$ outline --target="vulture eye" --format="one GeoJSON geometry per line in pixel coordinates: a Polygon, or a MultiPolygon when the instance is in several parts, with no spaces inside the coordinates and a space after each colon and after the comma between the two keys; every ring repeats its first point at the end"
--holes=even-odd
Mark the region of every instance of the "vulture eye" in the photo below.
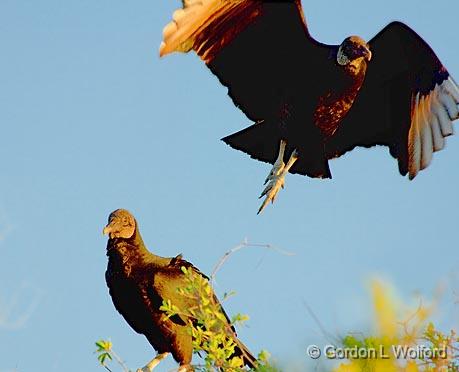
{"type": "Polygon", "coordinates": [[[163,41],[160,46],[160,57],[172,52],[187,52],[194,50],[227,90],[233,104],[252,121],[258,123],[221,139],[229,146],[255,159],[273,164],[260,197],[265,198],[258,212],[262,211],[268,203],[273,203],[289,172],[317,178],[332,178],[328,161],[358,147],[369,147],[383,144],[389,147],[391,155],[397,159],[400,173],[413,178],[430,164],[433,152],[444,148],[444,138],[453,133],[452,122],[459,118],[459,88],[428,44],[408,26],[400,22],[392,22],[368,41],[357,35],[346,36],[339,45],[327,45],[316,40],[310,35],[300,1],[264,0],[252,1],[182,0],[183,8],[176,11],[171,22],[163,29],[163,41]],[[279,29],[283,29],[282,40],[289,40],[275,46],[278,56],[292,56],[298,63],[292,64],[289,58],[272,58],[272,49],[266,47],[270,40],[279,38],[279,29]],[[238,59],[253,62],[244,65],[245,73],[237,73],[234,61],[238,59]],[[384,113],[373,118],[371,125],[367,125],[363,117],[370,112],[384,113]],[[284,78],[265,75],[271,69],[287,72],[284,78]],[[390,92],[390,99],[379,99],[382,92],[390,92]],[[306,82],[316,89],[299,89],[306,82]],[[312,104],[302,105],[306,97],[312,104]]]}

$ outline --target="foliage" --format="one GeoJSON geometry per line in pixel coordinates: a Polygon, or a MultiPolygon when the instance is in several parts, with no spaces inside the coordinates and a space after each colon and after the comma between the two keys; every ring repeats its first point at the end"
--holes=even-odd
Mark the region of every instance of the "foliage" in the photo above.
{"type": "Polygon", "coordinates": [[[119,356],[113,350],[111,341],[102,339],[95,342],[97,348],[95,352],[97,354],[97,358],[101,366],[102,366],[107,370],[111,372],[111,369],[107,366],[107,362],[115,359],[124,372],[130,372],[130,370],[125,364],[119,356]]]}
{"type": "MultiPolygon", "coordinates": [[[[185,277],[185,286],[178,289],[179,294],[192,301],[188,301],[198,305],[184,309],[179,307],[170,300],[164,300],[160,308],[168,318],[178,315],[184,319],[190,319],[189,328],[193,338],[193,348],[195,353],[204,356],[204,364],[195,366],[196,371],[214,371],[218,370],[232,372],[245,371],[242,358],[238,356],[233,356],[237,344],[235,340],[233,326],[242,326],[249,318],[246,314],[235,314],[229,323],[218,301],[208,280],[191,268],[181,267],[185,277]]],[[[113,351],[111,341],[100,340],[96,342],[98,358],[101,365],[109,369],[105,363],[115,358],[126,372],[130,371],[113,351]]],[[[256,372],[275,372],[279,370],[275,367],[269,363],[270,354],[262,350],[258,355],[256,372]]],[[[223,301],[234,295],[234,291],[224,295],[223,301]]]]}
{"type": "MultiPolygon", "coordinates": [[[[397,299],[387,285],[375,280],[371,286],[374,314],[374,330],[371,335],[349,334],[340,340],[342,349],[357,351],[353,355],[348,355],[344,362],[333,368],[333,372],[459,372],[459,338],[453,330],[447,333],[440,332],[429,319],[434,311],[434,303],[426,305],[421,302],[416,308],[408,306],[397,299]]],[[[242,360],[238,357],[230,358],[236,345],[234,341],[231,325],[242,325],[249,318],[241,314],[236,314],[229,325],[221,308],[214,295],[208,280],[197,274],[191,269],[182,268],[186,278],[186,286],[179,289],[180,294],[189,298],[199,305],[192,308],[180,309],[170,301],[164,301],[161,308],[167,317],[178,315],[195,320],[190,322],[190,331],[194,337],[193,347],[195,352],[204,355],[204,365],[194,367],[199,371],[213,371],[220,370],[234,372],[244,371],[242,360]]],[[[130,372],[113,351],[111,342],[101,340],[96,343],[99,362],[108,369],[106,362],[116,359],[125,372],[130,372]]],[[[280,370],[269,364],[270,355],[263,350],[258,356],[257,372],[276,372],[280,370]]],[[[225,300],[235,293],[224,295],[225,300]]]]}
{"type": "Polygon", "coordinates": [[[95,343],[97,347],[96,352],[98,354],[97,358],[99,361],[101,365],[105,365],[106,360],[112,360],[113,358],[111,354],[112,344],[110,341],[102,340],[100,340],[95,343]]]}
{"type": "Polygon", "coordinates": [[[459,357],[457,353],[459,345],[459,340],[453,330],[448,334],[444,334],[436,329],[432,322],[427,321],[433,310],[433,305],[427,306],[420,304],[416,310],[410,309],[394,299],[388,287],[376,280],[372,285],[373,304],[375,312],[375,334],[367,337],[357,337],[351,334],[342,339],[342,347],[347,350],[357,350],[354,354],[344,363],[335,368],[334,372],[425,372],[459,371],[459,357]]]}
{"type": "MultiPolygon", "coordinates": [[[[167,317],[178,315],[185,319],[189,319],[190,330],[193,337],[193,346],[194,352],[205,355],[204,359],[205,363],[203,366],[196,366],[197,370],[207,371],[220,370],[233,372],[242,371],[244,367],[242,358],[238,356],[233,356],[237,344],[233,327],[242,325],[250,318],[246,315],[240,314],[235,314],[229,322],[214,294],[208,279],[195,272],[192,267],[187,268],[181,267],[185,277],[186,285],[178,290],[181,295],[191,300],[196,306],[184,309],[180,309],[168,300],[164,300],[160,309],[165,312],[167,317]]],[[[261,370],[269,371],[268,356],[267,352],[261,352],[258,359],[261,370]]],[[[233,293],[224,295],[223,301],[227,300],[233,293]]]]}

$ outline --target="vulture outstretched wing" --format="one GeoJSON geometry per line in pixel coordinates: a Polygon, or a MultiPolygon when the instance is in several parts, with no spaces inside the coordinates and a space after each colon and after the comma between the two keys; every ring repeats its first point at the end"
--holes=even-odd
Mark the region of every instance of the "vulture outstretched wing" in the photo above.
{"type": "MultiPolygon", "coordinates": [[[[314,71],[329,56],[331,47],[316,41],[310,36],[305,22],[300,0],[269,1],[257,0],[185,0],[183,9],[174,12],[173,21],[164,28],[164,40],[160,48],[160,56],[176,51],[186,52],[193,49],[219,79],[222,84],[229,88],[228,93],[236,105],[254,122],[261,122],[267,118],[273,117],[287,97],[296,93],[291,86],[300,86],[301,81],[313,85],[309,71],[314,71]]],[[[309,88],[304,86],[303,94],[309,88]]]]}
{"type": "Polygon", "coordinates": [[[337,157],[357,146],[371,147],[377,145],[389,146],[391,155],[398,159],[400,173],[413,179],[419,172],[430,164],[433,152],[440,150],[444,147],[445,138],[453,133],[452,121],[458,118],[459,89],[430,47],[410,27],[398,22],[393,22],[387,26],[369,42],[373,57],[368,67],[365,81],[360,93],[353,106],[335,134],[325,146],[329,158],[337,157]]]}

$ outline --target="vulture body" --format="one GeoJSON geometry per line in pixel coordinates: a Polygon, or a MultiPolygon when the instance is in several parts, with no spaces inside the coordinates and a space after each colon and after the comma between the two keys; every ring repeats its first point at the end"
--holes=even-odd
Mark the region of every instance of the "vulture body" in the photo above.
{"type": "MultiPolygon", "coordinates": [[[[181,255],[171,258],[160,257],[149,252],[142,240],[135,218],[127,210],[119,209],[110,214],[109,221],[103,232],[109,235],[107,246],[108,266],[105,276],[110,295],[117,310],[124,318],[134,331],[145,336],[154,349],[158,352],[158,356],[139,371],[151,371],[169,352],[180,365],[180,371],[187,371],[191,369],[190,365],[193,351],[189,321],[194,319],[187,319],[180,315],[167,318],[164,312],[159,309],[164,300],[168,300],[180,309],[187,309],[197,305],[194,300],[179,294],[177,289],[186,287],[187,283],[181,267],[190,268],[199,275],[209,279],[190,263],[182,259],[181,255]]],[[[256,360],[244,345],[237,339],[235,329],[231,326],[234,338],[237,345],[233,356],[240,356],[248,367],[254,367],[256,360]]],[[[230,321],[222,308],[222,312],[230,325],[230,321]]]]}
{"type": "Polygon", "coordinates": [[[174,13],[172,22],[165,27],[163,41],[160,47],[160,56],[176,51],[187,52],[193,49],[228,90],[229,96],[254,124],[248,128],[224,138],[224,142],[258,160],[275,164],[266,181],[268,185],[261,195],[267,197],[260,210],[275,198],[287,172],[323,178],[331,178],[328,160],[338,157],[358,146],[365,147],[384,145],[397,160],[400,173],[412,179],[431,162],[433,153],[444,147],[446,137],[452,134],[452,121],[458,118],[459,88],[427,43],[404,23],[392,22],[367,43],[357,36],[348,37],[339,45],[322,44],[310,36],[299,0],[270,1],[266,0],[183,0],[183,8],[174,13]]]}

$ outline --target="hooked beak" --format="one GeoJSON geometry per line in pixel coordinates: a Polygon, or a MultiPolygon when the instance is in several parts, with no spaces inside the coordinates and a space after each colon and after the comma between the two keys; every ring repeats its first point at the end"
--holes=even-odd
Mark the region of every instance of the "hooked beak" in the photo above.
{"type": "Polygon", "coordinates": [[[109,223],[107,226],[105,226],[102,232],[103,232],[103,235],[107,235],[111,233],[112,229],[109,223]]]}
{"type": "Polygon", "coordinates": [[[368,48],[370,47],[365,47],[364,50],[364,55],[367,60],[367,61],[371,61],[372,57],[372,53],[370,49],[368,48]]]}

